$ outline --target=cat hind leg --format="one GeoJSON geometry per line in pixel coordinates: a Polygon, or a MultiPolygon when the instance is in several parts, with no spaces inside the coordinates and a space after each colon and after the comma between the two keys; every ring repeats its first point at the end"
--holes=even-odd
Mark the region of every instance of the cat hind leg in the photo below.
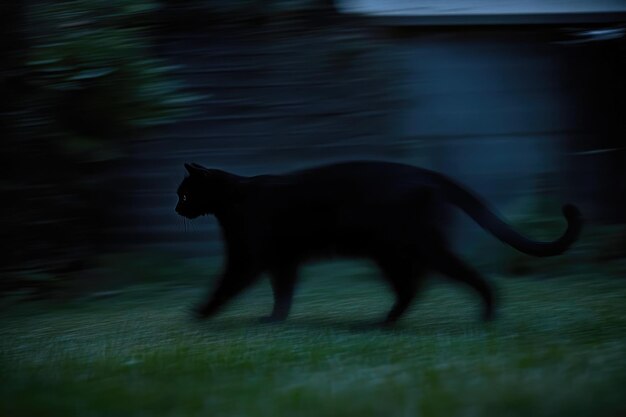
{"type": "Polygon", "coordinates": [[[212,293],[207,301],[194,309],[195,318],[202,319],[215,315],[225,304],[252,284],[259,275],[258,271],[247,270],[243,270],[232,268],[227,268],[220,279],[218,285],[212,293]]]}
{"type": "Polygon", "coordinates": [[[484,305],[483,318],[486,322],[493,319],[495,315],[494,300],[494,296],[493,291],[489,284],[480,274],[454,254],[446,250],[441,252],[432,258],[435,268],[446,276],[463,283],[475,290],[481,297],[484,305]]]}

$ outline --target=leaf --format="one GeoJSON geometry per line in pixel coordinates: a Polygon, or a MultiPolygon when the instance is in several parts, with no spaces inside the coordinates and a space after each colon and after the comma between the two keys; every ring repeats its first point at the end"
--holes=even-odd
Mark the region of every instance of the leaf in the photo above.
{"type": "Polygon", "coordinates": [[[62,59],[58,58],[52,58],[48,59],[44,59],[29,61],[28,60],[27,65],[32,66],[47,65],[59,62],[62,59]]]}
{"type": "Polygon", "coordinates": [[[159,5],[155,3],[140,3],[138,4],[130,4],[125,7],[124,10],[125,13],[133,14],[144,13],[155,11],[159,9],[159,5]]]}
{"type": "Polygon", "coordinates": [[[45,67],[38,70],[44,73],[65,72],[70,71],[74,69],[74,67],[70,66],[56,66],[52,67],[45,67]]]}
{"type": "Polygon", "coordinates": [[[92,79],[102,77],[111,74],[117,70],[114,68],[99,68],[95,69],[91,69],[80,71],[78,74],[68,78],[68,80],[79,80],[92,79]]]}
{"type": "Polygon", "coordinates": [[[73,82],[61,82],[50,85],[49,88],[54,90],[61,91],[71,91],[80,90],[81,86],[77,83],[73,82]]]}
{"type": "Polygon", "coordinates": [[[193,103],[204,97],[197,95],[193,95],[189,94],[191,95],[181,95],[170,98],[167,98],[162,100],[162,104],[169,105],[177,105],[193,103]]]}

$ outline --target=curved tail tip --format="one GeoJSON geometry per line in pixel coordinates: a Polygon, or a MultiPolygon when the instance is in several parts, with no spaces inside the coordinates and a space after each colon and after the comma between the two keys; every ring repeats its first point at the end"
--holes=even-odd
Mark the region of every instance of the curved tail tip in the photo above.
{"type": "Polygon", "coordinates": [[[571,204],[566,204],[562,207],[562,211],[565,217],[569,220],[579,220],[582,216],[580,211],[575,205],[571,204]]]}

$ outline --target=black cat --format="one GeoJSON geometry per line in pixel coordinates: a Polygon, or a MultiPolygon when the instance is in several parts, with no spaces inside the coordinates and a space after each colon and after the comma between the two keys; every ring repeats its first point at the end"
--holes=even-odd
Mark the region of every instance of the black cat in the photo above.
{"type": "Polygon", "coordinates": [[[403,164],[380,162],[348,162],[294,172],[284,175],[268,175],[244,177],[194,164],[184,164],[189,174],[179,186],[176,212],[189,219],[208,214],[215,215],[221,226],[226,247],[226,263],[224,272],[210,298],[195,311],[200,318],[214,314],[228,301],[252,283],[264,271],[270,274],[274,297],[274,308],[267,321],[280,321],[287,317],[290,309],[299,266],[310,258],[339,256],[369,258],[377,264],[396,294],[396,301],[384,322],[393,323],[403,314],[416,294],[420,282],[427,271],[433,270],[471,286],[483,298],[485,319],[492,318],[494,310],[493,294],[487,282],[475,271],[450,251],[443,232],[446,221],[444,214],[447,205],[457,206],[498,239],[527,254],[537,256],[551,256],[561,254],[577,239],[581,228],[580,212],[574,205],[564,205],[563,212],[568,223],[565,233],[556,241],[544,243],[531,241],[516,232],[495,214],[480,198],[442,174],[403,164]]]}

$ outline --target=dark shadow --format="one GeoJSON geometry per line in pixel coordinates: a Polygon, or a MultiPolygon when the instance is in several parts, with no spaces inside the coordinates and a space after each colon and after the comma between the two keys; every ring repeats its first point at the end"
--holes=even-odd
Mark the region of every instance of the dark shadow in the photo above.
{"type": "MultiPolygon", "coordinates": [[[[397,334],[408,333],[425,336],[440,335],[453,336],[492,330],[495,326],[495,322],[485,322],[477,318],[469,317],[465,319],[453,320],[431,321],[424,323],[414,319],[406,319],[393,325],[384,325],[381,320],[371,319],[361,319],[326,317],[298,317],[290,318],[283,322],[264,323],[260,322],[258,317],[229,317],[198,320],[189,315],[188,319],[195,322],[198,326],[209,331],[227,331],[249,329],[278,329],[282,328],[286,330],[299,329],[304,329],[313,331],[328,330],[354,334],[376,332],[388,334],[397,334]]],[[[506,328],[499,328],[500,332],[506,332],[506,328]]]]}

